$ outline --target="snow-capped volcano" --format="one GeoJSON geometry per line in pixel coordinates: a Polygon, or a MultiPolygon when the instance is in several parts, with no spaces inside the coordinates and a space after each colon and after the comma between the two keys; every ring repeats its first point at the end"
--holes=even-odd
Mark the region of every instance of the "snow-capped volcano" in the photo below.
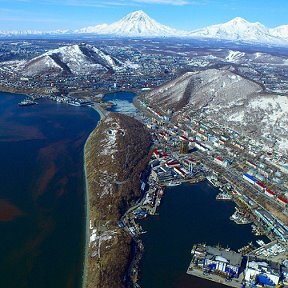
{"type": "Polygon", "coordinates": [[[91,45],[85,44],[73,45],[61,47],[57,49],[51,50],[22,64],[18,69],[25,75],[30,76],[44,74],[58,74],[62,73],[71,74],[81,74],[94,71],[115,71],[121,67],[123,63],[99,49],[91,45]]]}
{"type": "Polygon", "coordinates": [[[234,41],[264,43],[272,43],[279,44],[283,43],[283,39],[279,37],[280,35],[275,36],[271,34],[269,30],[265,26],[258,22],[253,23],[249,22],[244,19],[240,17],[237,17],[225,23],[210,26],[190,32],[188,36],[196,37],[229,40],[234,41]]]}
{"type": "Polygon", "coordinates": [[[145,12],[140,10],[131,13],[126,16],[118,21],[113,23],[109,25],[105,24],[94,26],[92,26],[75,31],[81,33],[88,33],[105,34],[110,35],[110,34],[122,36],[161,36],[159,37],[168,36],[179,36],[183,35],[183,32],[169,27],[161,24],[156,21],[148,16],[145,12]]]}
{"type": "Polygon", "coordinates": [[[73,30],[59,30],[46,32],[36,31],[0,31],[0,37],[6,37],[34,35],[48,36],[61,35],[85,34],[98,35],[107,35],[125,37],[185,37],[198,39],[208,38],[206,39],[227,40],[234,42],[243,42],[253,44],[262,44],[283,45],[288,46],[288,25],[284,25],[270,29],[258,22],[252,23],[247,21],[241,17],[237,17],[223,24],[218,24],[199,29],[189,32],[174,29],[168,26],[163,25],[151,18],[144,12],[140,10],[129,14],[118,21],[111,24],[104,24],[86,27],[81,29],[73,30]]]}

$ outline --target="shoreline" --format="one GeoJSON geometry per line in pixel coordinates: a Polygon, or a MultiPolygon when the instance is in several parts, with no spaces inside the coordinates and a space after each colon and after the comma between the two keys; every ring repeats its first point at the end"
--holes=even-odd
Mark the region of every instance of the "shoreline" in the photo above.
{"type": "Polygon", "coordinates": [[[85,143],[83,151],[83,155],[84,161],[83,160],[84,167],[85,187],[85,235],[85,236],[84,257],[82,275],[82,282],[81,287],[84,288],[86,287],[87,272],[88,248],[89,227],[88,218],[90,218],[90,210],[89,191],[87,177],[86,163],[85,156],[86,148],[86,144],[91,134],[92,133],[90,133],[85,143]]]}
{"type": "Polygon", "coordinates": [[[81,287],[84,288],[87,286],[87,278],[88,258],[88,247],[90,232],[89,234],[90,225],[89,227],[90,213],[90,202],[89,198],[90,194],[88,184],[86,164],[86,158],[85,156],[86,152],[87,144],[94,130],[101,122],[109,112],[101,107],[100,106],[99,104],[94,104],[91,108],[95,110],[98,114],[100,118],[96,126],[91,132],[85,142],[84,148],[83,151],[83,159],[85,183],[85,200],[84,198],[85,204],[85,240],[84,255],[82,279],[82,283],[81,287]]]}
{"type": "MultiPolygon", "coordinates": [[[[108,110],[106,110],[97,103],[96,103],[92,106],[90,107],[95,110],[99,115],[100,117],[99,122],[101,122],[106,116],[107,115],[110,113],[108,110]]],[[[86,141],[85,144],[85,146],[88,139],[89,139],[90,135],[89,136],[86,141]]],[[[97,126],[95,128],[99,125],[97,123],[97,126]]]]}

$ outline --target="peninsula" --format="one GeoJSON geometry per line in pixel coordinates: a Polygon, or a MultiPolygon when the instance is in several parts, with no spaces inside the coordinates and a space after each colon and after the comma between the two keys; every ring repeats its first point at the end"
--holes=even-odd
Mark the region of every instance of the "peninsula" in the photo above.
{"type": "Polygon", "coordinates": [[[123,229],[119,228],[118,222],[121,217],[140,195],[140,179],[141,173],[147,165],[149,158],[149,152],[151,143],[150,136],[143,124],[132,118],[121,114],[109,113],[99,124],[90,135],[86,143],[84,155],[85,163],[87,198],[87,238],[86,257],[83,283],[83,287],[116,288],[126,287],[129,280],[127,273],[131,251],[132,237],[123,229]]]}

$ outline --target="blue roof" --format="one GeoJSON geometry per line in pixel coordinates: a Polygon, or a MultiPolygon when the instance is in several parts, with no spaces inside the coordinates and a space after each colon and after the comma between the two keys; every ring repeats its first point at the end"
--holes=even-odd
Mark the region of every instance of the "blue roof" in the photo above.
{"type": "Polygon", "coordinates": [[[257,179],[256,179],[252,176],[247,173],[246,173],[242,175],[248,178],[254,182],[257,182],[257,179]]]}
{"type": "Polygon", "coordinates": [[[275,286],[275,284],[265,275],[260,275],[262,274],[258,275],[257,275],[256,279],[258,283],[269,286],[275,286]]]}

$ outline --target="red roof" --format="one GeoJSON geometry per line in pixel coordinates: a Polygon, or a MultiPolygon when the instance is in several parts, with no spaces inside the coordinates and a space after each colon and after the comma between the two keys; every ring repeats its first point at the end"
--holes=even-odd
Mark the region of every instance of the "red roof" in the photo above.
{"type": "Polygon", "coordinates": [[[179,165],[181,164],[177,161],[171,161],[173,162],[168,162],[166,163],[168,166],[179,165]]]}
{"type": "Polygon", "coordinates": [[[263,183],[259,182],[256,182],[256,184],[262,188],[266,189],[266,187],[263,183]]]}
{"type": "Polygon", "coordinates": [[[218,156],[214,158],[222,162],[224,161],[222,157],[221,156],[218,156]]]}
{"type": "Polygon", "coordinates": [[[266,189],[266,192],[274,196],[275,195],[277,194],[273,191],[269,189],[266,189]]]}
{"type": "Polygon", "coordinates": [[[279,198],[277,199],[286,204],[288,204],[288,200],[285,198],[281,196],[276,197],[279,198]]]}
{"type": "Polygon", "coordinates": [[[183,170],[178,167],[174,167],[174,170],[176,170],[185,175],[187,174],[183,171],[183,170]]]}

